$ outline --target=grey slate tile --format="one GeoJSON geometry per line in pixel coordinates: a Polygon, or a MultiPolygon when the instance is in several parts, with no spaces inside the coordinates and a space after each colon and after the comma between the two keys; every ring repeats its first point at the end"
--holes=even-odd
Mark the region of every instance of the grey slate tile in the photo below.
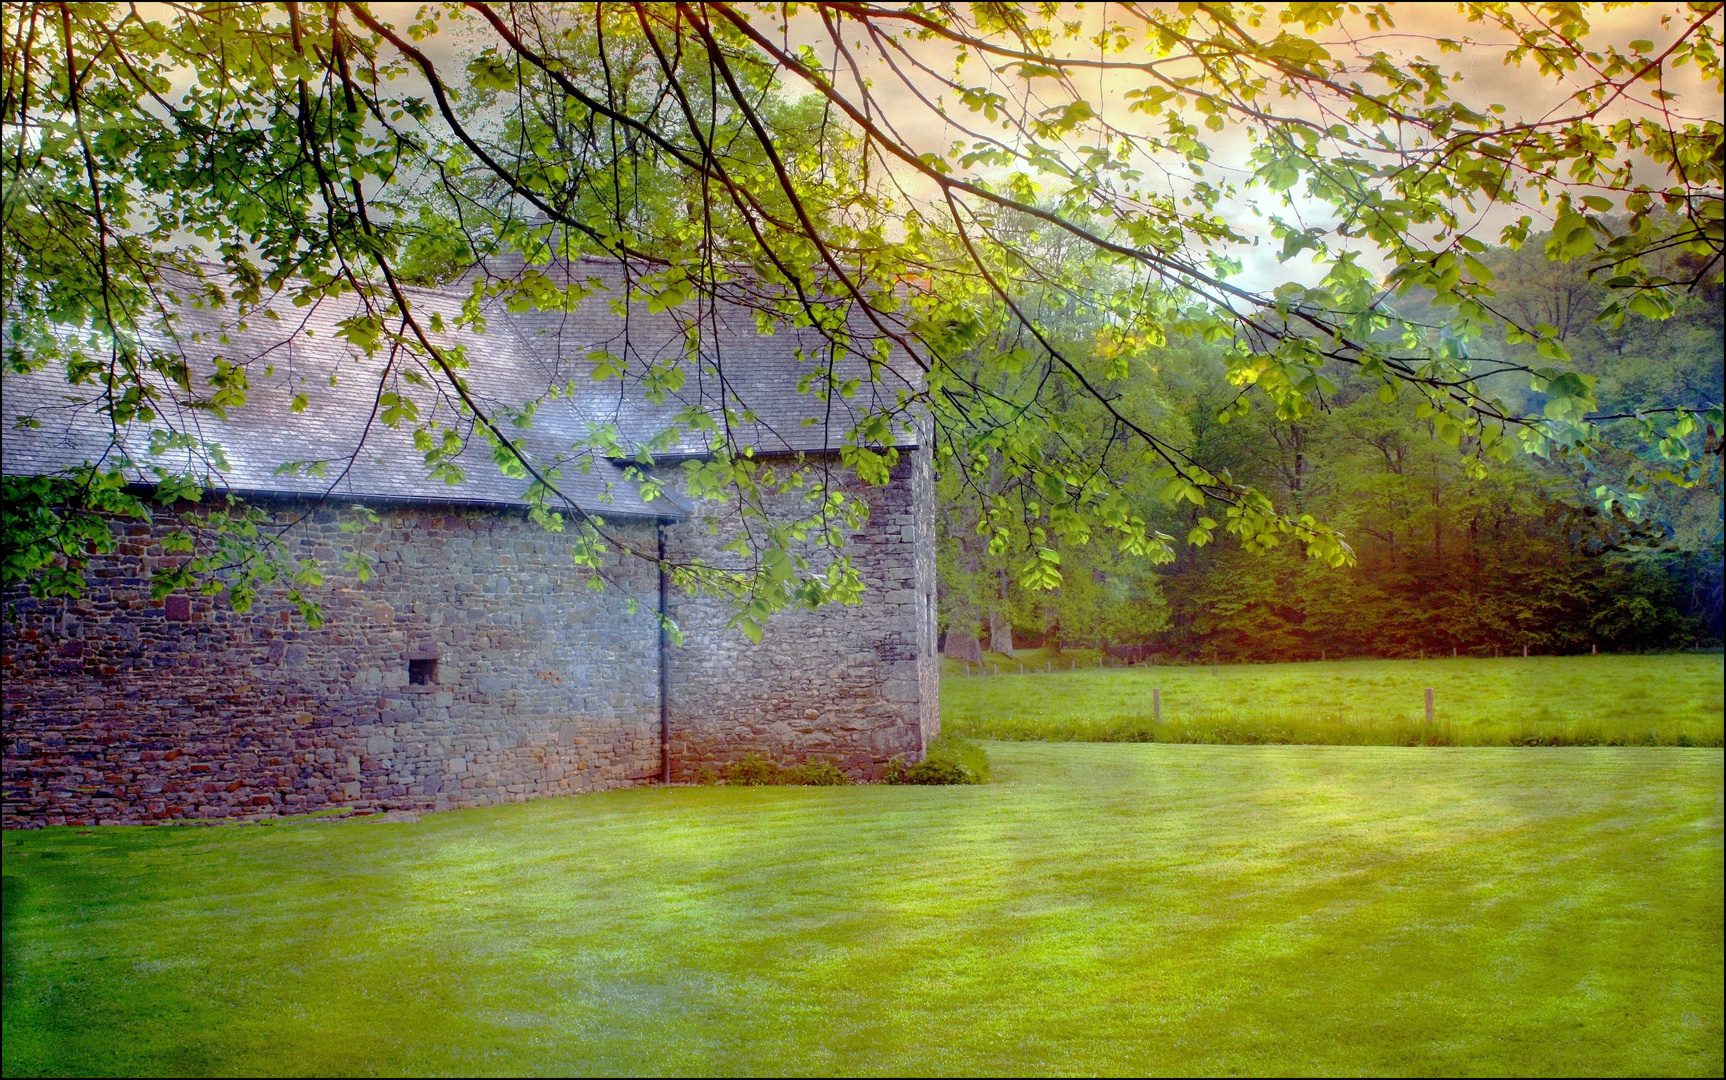
{"type": "MultiPolygon", "coordinates": [[[[410,290],[409,300],[426,320],[438,313],[447,329],[433,336],[441,348],[464,353],[469,366],[462,374],[475,401],[494,415],[536,401],[531,427],[504,426],[508,435],[582,509],[608,516],[677,516],[679,509],[663,501],[645,502],[621,463],[575,447],[599,425],[612,425],[626,451],[644,448],[689,409],[704,414],[758,454],[835,450],[865,414],[896,409],[922,385],[914,364],[898,351],[873,382],[865,358],[834,350],[816,330],[781,327],[770,336],[757,333],[755,313],[737,304],[695,305],[654,313],[634,302],[621,317],[612,307],[624,281],[618,264],[586,260],[550,269],[561,279],[592,280],[598,290],[573,311],[511,311],[498,295],[484,298],[485,333],[454,328],[469,286],[410,290]],[[683,353],[691,324],[700,324],[701,350],[684,360],[685,384],[655,401],[643,383],[651,364],[664,365],[683,353]],[[830,362],[835,379],[860,381],[856,395],[822,400],[798,387],[830,362]],[[627,361],[621,377],[595,381],[590,354],[604,348],[627,361]]],[[[216,472],[220,488],[242,494],[323,495],[339,501],[392,500],[449,504],[525,505],[526,480],[504,474],[474,422],[420,360],[397,357],[385,379],[386,352],[369,357],[339,336],[342,321],[361,312],[360,300],[350,296],[303,308],[275,302],[276,320],[255,316],[241,329],[234,309],[183,308],[174,340],[152,340],[152,347],[183,354],[199,386],[216,370],[216,359],[247,365],[249,404],[222,416],[168,404],[178,429],[221,446],[228,464],[216,472]],[[466,478],[453,487],[430,476],[408,421],[394,429],[383,422],[379,400],[387,392],[410,398],[420,414],[467,440],[457,462],[466,478]],[[283,462],[326,461],[325,477],[275,475],[283,462]],[[302,412],[291,409],[297,393],[306,395],[302,412]],[[410,380],[419,369],[429,385],[410,380]]],[[[150,423],[134,422],[116,434],[96,407],[94,386],[72,387],[55,367],[0,379],[3,467],[7,474],[47,474],[96,460],[108,451],[111,433],[134,461],[185,471],[195,456],[184,448],[150,455],[150,423]],[[19,428],[21,415],[33,416],[40,427],[19,428]]],[[[661,463],[713,453],[716,433],[688,429],[654,456],[661,463]]],[[[914,445],[915,432],[895,427],[895,445],[914,445]]],[[[849,329],[866,343],[869,329],[853,319],[849,329]]]]}

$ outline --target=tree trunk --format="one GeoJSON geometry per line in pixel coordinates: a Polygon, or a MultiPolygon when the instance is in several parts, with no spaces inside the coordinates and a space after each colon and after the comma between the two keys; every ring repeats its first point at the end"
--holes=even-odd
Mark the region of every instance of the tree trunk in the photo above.
{"type": "Polygon", "coordinates": [[[980,645],[976,636],[970,627],[950,630],[947,636],[945,655],[954,660],[969,664],[982,664],[982,655],[980,645]]]}
{"type": "Polygon", "coordinates": [[[992,609],[990,613],[990,650],[1010,657],[1014,655],[1011,624],[1004,612],[999,609],[992,609]]]}

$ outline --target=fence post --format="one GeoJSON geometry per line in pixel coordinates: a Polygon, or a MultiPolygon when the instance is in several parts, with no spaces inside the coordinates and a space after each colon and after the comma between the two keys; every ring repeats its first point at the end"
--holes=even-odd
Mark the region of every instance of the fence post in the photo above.
{"type": "Polygon", "coordinates": [[[1426,726],[1430,729],[1433,725],[1435,717],[1435,696],[1433,688],[1427,687],[1424,693],[1425,715],[1426,726]]]}
{"type": "Polygon", "coordinates": [[[1160,688],[1153,688],[1153,718],[1154,722],[1160,723],[1161,719],[1162,705],[1162,693],[1160,688]]]}
{"type": "Polygon", "coordinates": [[[1528,658],[1529,653],[1529,649],[1526,643],[1523,647],[1523,658],[1528,658]]]}

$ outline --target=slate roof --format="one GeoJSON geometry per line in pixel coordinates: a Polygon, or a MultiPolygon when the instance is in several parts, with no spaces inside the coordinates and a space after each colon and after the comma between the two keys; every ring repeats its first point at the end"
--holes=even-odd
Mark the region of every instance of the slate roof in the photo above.
{"type": "MultiPolygon", "coordinates": [[[[497,297],[485,301],[486,332],[455,330],[433,335],[442,347],[466,350],[470,391],[487,410],[514,409],[537,399],[531,428],[504,428],[541,467],[559,469],[558,486],[583,508],[609,516],[677,517],[679,510],[662,499],[645,503],[619,463],[587,451],[572,457],[571,446],[598,425],[613,425],[624,448],[634,450],[670,427],[680,411],[695,407],[723,425],[726,408],[734,415],[736,440],[762,454],[836,449],[866,411],[891,408],[921,381],[910,360],[895,352],[879,382],[869,382],[867,361],[854,355],[834,358],[835,375],[864,380],[854,396],[823,401],[797,387],[818,365],[797,351],[828,356],[825,340],[813,330],[782,327],[771,336],[757,333],[755,312],[733,304],[650,313],[639,303],[629,305],[627,319],[611,310],[623,275],[618,264],[584,260],[559,268],[598,289],[574,311],[510,312],[497,297]],[[684,363],[685,384],[659,402],[650,401],[641,381],[649,361],[668,361],[684,349],[686,327],[698,316],[703,327],[700,363],[684,363]],[[626,360],[625,376],[596,382],[589,354],[602,348],[626,360]]],[[[339,322],[360,312],[360,300],[350,296],[299,309],[282,299],[275,320],[254,316],[242,330],[232,309],[184,308],[174,342],[153,342],[184,355],[199,385],[215,370],[215,358],[248,365],[249,403],[224,417],[183,409],[175,425],[221,445],[229,464],[219,472],[219,488],[237,493],[496,506],[523,506],[527,480],[507,476],[493,463],[491,447],[448,399],[405,380],[399,370],[381,384],[386,353],[369,357],[338,336],[339,322]],[[412,440],[412,422],[388,428],[376,404],[384,391],[411,397],[421,413],[467,436],[467,447],[456,460],[466,477],[456,486],[431,476],[412,440]],[[284,462],[326,461],[323,477],[275,474],[284,462]],[[296,394],[305,394],[304,410],[290,410],[296,394]]],[[[7,474],[49,474],[95,460],[109,446],[109,424],[93,403],[94,387],[69,387],[56,364],[38,373],[0,376],[3,467],[7,474]],[[27,413],[41,426],[20,429],[14,421],[27,413]]],[[[410,289],[410,302],[427,321],[435,311],[451,327],[469,290],[465,284],[441,290],[410,289]]],[[[118,437],[133,461],[186,469],[188,451],[149,454],[149,424],[134,423],[118,437]]],[[[707,454],[714,448],[712,432],[688,431],[654,457],[660,463],[707,454]]],[[[915,445],[915,432],[895,427],[895,445],[915,445]]]]}

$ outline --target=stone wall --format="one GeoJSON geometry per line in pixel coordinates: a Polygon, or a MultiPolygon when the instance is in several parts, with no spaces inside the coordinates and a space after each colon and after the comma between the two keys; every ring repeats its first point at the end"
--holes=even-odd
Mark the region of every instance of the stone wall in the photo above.
{"type": "MultiPolygon", "coordinates": [[[[608,589],[593,592],[569,559],[569,539],[546,533],[515,512],[422,507],[390,509],[358,533],[343,531],[334,511],[284,501],[271,507],[280,522],[312,516],[289,532],[292,554],[315,556],[330,572],[330,585],[315,591],[328,621],[309,630],[279,597],[241,615],[219,598],[148,598],[148,575],[162,555],[160,527],[123,522],[118,552],[92,559],[86,596],[71,602],[8,594],[0,661],[4,677],[4,823],[9,827],[277,815],[345,805],[360,809],[443,809],[607,789],[653,780],[660,769],[657,574],[649,562],[613,556],[608,589]],[[355,548],[372,556],[377,576],[363,585],[337,569],[355,548]],[[434,682],[414,686],[409,670],[435,660],[434,682]]],[[[790,764],[818,756],[838,763],[856,779],[876,779],[893,756],[916,762],[938,730],[932,481],[926,452],[907,453],[889,487],[850,486],[873,509],[868,525],[848,541],[868,586],[862,605],[781,613],[758,646],[725,626],[730,610],[718,599],[675,597],[672,610],[687,638],[671,655],[671,752],[675,780],[689,781],[752,752],[790,764]]],[[[668,527],[668,554],[734,560],[698,519],[668,527]]],[[[653,523],[613,523],[612,530],[637,550],[655,550],[653,523]]]]}
{"type": "MultiPolygon", "coordinates": [[[[87,595],[72,604],[9,594],[4,636],[4,812],[7,826],[270,815],[329,807],[445,809],[620,787],[656,776],[659,753],[655,572],[649,563],[619,561],[612,573],[622,586],[599,594],[585,587],[568,554],[569,542],[510,513],[422,508],[386,511],[361,533],[341,532],[334,513],[323,509],[289,533],[296,550],[334,568],[357,545],[375,558],[377,575],[363,586],[338,571],[318,594],[328,621],[311,631],[280,602],[260,602],[246,615],[205,597],[150,601],[146,578],[161,553],[159,530],[128,523],[117,554],[92,560],[87,595]],[[436,661],[435,683],[410,686],[410,660],[436,661]],[[642,602],[635,616],[624,611],[630,592],[642,602]]],[[[654,550],[651,523],[616,526],[632,542],[654,550]]],[[[298,517],[308,507],[282,504],[278,519],[298,517]]]]}
{"type": "MultiPolygon", "coordinates": [[[[871,510],[867,525],[848,539],[847,549],[867,585],[861,605],[786,610],[772,617],[758,645],[723,627],[732,614],[723,600],[674,596],[672,613],[687,639],[671,656],[671,754],[674,781],[691,781],[752,753],[789,765],[817,758],[832,761],[855,779],[878,779],[894,756],[916,763],[938,730],[938,670],[935,649],[933,480],[926,450],[906,452],[887,486],[874,487],[851,480],[846,494],[866,500],[871,510]]],[[[694,519],[674,527],[668,552],[673,559],[701,557],[717,564],[735,563],[737,555],[721,550],[735,535],[736,521],[721,510],[699,504],[694,519]],[[707,526],[717,516],[717,533],[707,526]]],[[[788,495],[774,511],[797,512],[799,495],[788,495]]]]}

